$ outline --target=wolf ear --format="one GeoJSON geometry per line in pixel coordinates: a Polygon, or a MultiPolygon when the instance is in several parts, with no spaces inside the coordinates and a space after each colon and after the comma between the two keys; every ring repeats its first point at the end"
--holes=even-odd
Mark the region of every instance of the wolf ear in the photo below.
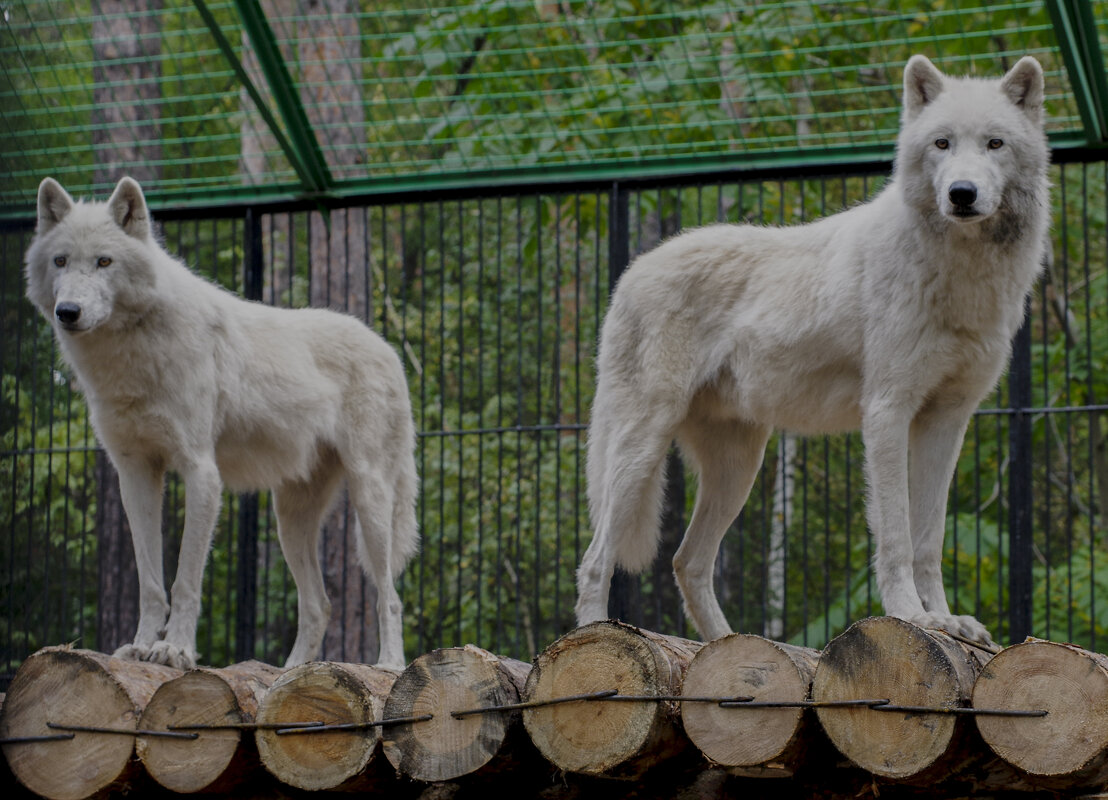
{"type": "Polygon", "coordinates": [[[1042,68],[1038,61],[1030,56],[1025,56],[1005,75],[1001,82],[1001,91],[1033,121],[1039,122],[1041,118],[1044,93],[1044,80],[1042,68]]]}
{"type": "Polygon", "coordinates": [[[141,188],[137,182],[131,178],[125,176],[118,183],[108,202],[109,211],[116,222],[128,235],[140,239],[147,239],[150,230],[149,215],[145,199],[141,188]]]}
{"type": "Polygon", "coordinates": [[[74,205],[72,198],[58,182],[52,178],[47,177],[40,183],[37,200],[37,233],[44,233],[59,223],[67,215],[74,205]]]}
{"type": "Polygon", "coordinates": [[[944,87],[943,75],[933,64],[929,59],[921,55],[913,55],[907,64],[904,73],[904,106],[909,118],[914,117],[927,105],[932,102],[942,91],[944,87]]]}

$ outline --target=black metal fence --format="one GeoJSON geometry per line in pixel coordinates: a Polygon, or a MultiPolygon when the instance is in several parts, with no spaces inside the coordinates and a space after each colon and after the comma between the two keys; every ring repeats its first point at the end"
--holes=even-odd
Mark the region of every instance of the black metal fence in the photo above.
{"type": "MultiPolygon", "coordinates": [[[[574,571],[590,533],[583,476],[596,337],[610,288],[630,258],[681,228],[722,220],[790,224],[833,212],[873,195],[888,165],[850,172],[739,174],[627,184],[520,189],[518,194],[375,198],[355,207],[318,211],[297,206],[166,212],[158,215],[166,246],[199,272],[250,298],[281,306],[327,306],[352,312],[388,338],[405,362],[419,435],[421,552],[402,577],[408,655],[466,642],[526,660],[573,625],[574,571]]],[[[1108,632],[1108,557],[1102,499],[1108,489],[1108,461],[1102,419],[1108,394],[1108,244],[1105,225],[1108,164],[1093,157],[1062,153],[1054,170],[1054,257],[1017,344],[1010,374],[971,424],[950,496],[944,569],[955,612],[977,614],[1001,640],[1032,634],[1103,648],[1108,632]]],[[[65,642],[111,650],[133,635],[136,591],[127,529],[110,465],[95,443],[82,400],[56,352],[49,327],[23,298],[22,261],[31,228],[11,225],[0,232],[0,572],[7,588],[0,603],[0,671],[10,674],[37,647],[65,642]]],[[[881,611],[869,567],[872,546],[864,522],[863,450],[858,436],[804,439],[779,434],[771,441],[760,480],[718,559],[716,583],[733,628],[819,647],[853,619],[881,611]]],[[[280,556],[268,494],[227,497],[209,565],[198,645],[205,661],[216,665],[250,657],[282,662],[295,630],[295,592],[280,556]]],[[[668,566],[696,489],[674,453],[668,462],[662,557],[645,576],[617,576],[612,611],[661,632],[690,635],[668,566]]],[[[322,547],[335,609],[324,658],[374,660],[373,595],[355,563],[350,516],[342,502],[327,520],[322,547]]],[[[165,503],[166,571],[172,578],[183,513],[183,489],[171,478],[165,503]]]]}

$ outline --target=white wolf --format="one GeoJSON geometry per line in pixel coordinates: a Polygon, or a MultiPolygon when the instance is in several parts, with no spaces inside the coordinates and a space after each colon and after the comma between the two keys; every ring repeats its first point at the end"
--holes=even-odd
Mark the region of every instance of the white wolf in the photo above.
{"type": "Polygon", "coordinates": [[[867,517],[876,541],[875,571],[886,613],[912,622],[988,643],[988,631],[974,617],[951,615],[940,577],[946,498],[968,419],[1004,369],[1044,252],[1049,219],[1048,150],[1042,126],[1043,74],[1037,60],[1023,57],[1000,81],[945,77],[923,56],[915,56],[905,65],[903,117],[892,181],[872,201],[810,224],[784,228],[714,225],[677,236],[636,260],[618,283],[600,338],[597,388],[589,432],[588,489],[595,534],[578,570],[578,623],[606,618],[609,581],[616,563],[640,571],[655,557],[663,456],[674,437],[700,477],[695,509],[673,566],[688,614],[703,638],[716,638],[730,631],[713,591],[713,566],[721,539],[747,499],[773,427],[811,435],[861,428],[866,451],[867,517]]]}
{"type": "Polygon", "coordinates": [[[123,503],[132,529],[140,588],[140,617],[134,642],[115,654],[185,668],[196,665],[195,641],[203,572],[220,506],[222,482],[237,490],[273,488],[281,546],[298,589],[298,631],[287,665],[296,665],[317,657],[330,613],[317,551],[321,520],[344,478],[360,524],[359,555],[379,594],[380,663],[404,667],[400,602],[393,580],[417,547],[414,427],[402,364],[387,342],[352,317],[320,309],[288,310],[247,302],[198,277],[156,243],[143,191],[135,181],[124,177],[106,203],[75,202],[57,182],[47,177],[39,187],[37,229],[26,255],[27,295],[52,324],[62,352],[86,396],[94,429],[118,470],[123,503]],[[164,475],[170,469],[182,475],[186,490],[185,522],[177,573],[168,604],[163,580],[161,520],[164,475]]]}

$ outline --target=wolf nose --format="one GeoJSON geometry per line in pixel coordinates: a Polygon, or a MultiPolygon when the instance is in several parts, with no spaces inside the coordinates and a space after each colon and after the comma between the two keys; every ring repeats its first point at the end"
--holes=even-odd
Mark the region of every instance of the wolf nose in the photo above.
{"type": "Polygon", "coordinates": [[[956,181],[950,187],[948,193],[949,198],[952,204],[956,206],[965,208],[973,205],[977,198],[977,188],[972,182],[966,181],[956,181]]]}
{"type": "Polygon", "coordinates": [[[55,312],[57,319],[62,323],[66,325],[71,325],[77,322],[81,314],[81,308],[78,304],[70,302],[61,302],[56,305],[55,312]]]}

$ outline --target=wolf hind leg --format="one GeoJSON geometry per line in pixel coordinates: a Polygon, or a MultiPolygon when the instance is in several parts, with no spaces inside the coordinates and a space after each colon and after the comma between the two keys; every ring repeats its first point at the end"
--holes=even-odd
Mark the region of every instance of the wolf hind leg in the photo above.
{"type": "Polygon", "coordinates": [[[395,586],[395,565],[406,559],[408,550],[398,555],[397,550],[407,548],[408,544],[399,538],[408,532],[393,530],[394,509],[397,502],[410,502],[410,498],[398,496],[394,486],[381,470],[366,465],[348,469],[348,489],[357,514],[360,533],[358,540],[358,552],[364,570],[376,587],[379,640],[378,665],[401,670],[406,666],[403,649],[402,604],[395,586]]]}
{"type": "Polygon", "coordinates": [[[686,612],[703,639],[710,640],[729,634],[731,629],[720,607],[714,588],[714,566],[722,539],[744,505],[759,471],[771,430],[767,427],[735,420],[709,420],[690,416],[678,431],[678,441],[684,454],[690,458],[699,476],[697,496],[691,521],[673,560],[674,574],[685,604],[686,612]]]}
{"type": "Polygon", "coordinates": [[[319,465],[310,481],[294,481],[282,485],[274,491],[274,503],[277,515],[279,540],[283,554],[297,588],[298,622],[296,639],[284,666],[292,667],[318,658],[330,617],[331,605],[326,593],[322,568],[319,560],[318,545],[323,518],[331,504],[341,481],[341,470],[332,456],[319,465]]]}

